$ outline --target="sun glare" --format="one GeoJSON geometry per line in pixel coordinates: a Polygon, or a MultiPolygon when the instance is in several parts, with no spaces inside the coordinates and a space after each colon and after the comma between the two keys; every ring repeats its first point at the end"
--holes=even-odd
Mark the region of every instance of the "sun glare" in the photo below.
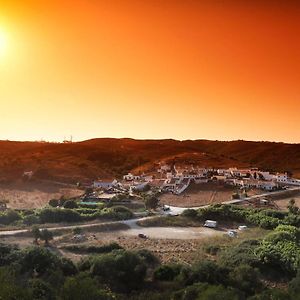
{"type": "Polygon", "coordinates": [[[6,53],[7,47],[7,39],[6,34],[2,31],[0,29],[0,56],[2,56],[6,53]]]}

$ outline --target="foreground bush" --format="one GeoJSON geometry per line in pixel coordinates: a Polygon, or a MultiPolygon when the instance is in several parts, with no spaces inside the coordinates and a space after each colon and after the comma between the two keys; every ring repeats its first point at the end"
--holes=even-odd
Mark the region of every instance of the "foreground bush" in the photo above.
{"type": "Polygon", "coordinates": [[[91,267],[91,273],[93,276],[97,276],[105,283],[107,283],[115,289],[121,291],[128,291],[141,288],[143,285],[146,274],[146,266],[138,255],[134,253],[127,251],[122,250],[118,250],[113,252],[109,254],[99,256],[95,258],[91,267]]]}

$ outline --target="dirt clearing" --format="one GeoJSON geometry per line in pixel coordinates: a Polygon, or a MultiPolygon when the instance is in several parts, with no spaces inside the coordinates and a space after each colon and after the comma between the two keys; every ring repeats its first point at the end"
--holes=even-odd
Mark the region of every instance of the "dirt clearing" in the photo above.
{"type": "MultiPolygon", "coordinates": [[[[192,184],[180,195],[170,194],[172,193],[165,194],[160,197],[160,201],[162,204],[181,207],[194,207],[224,202],[232,199],[232,193],[236,192],[237,188],[232,186],[222,184],[220,183],[211,182],[207,183],[197,184],[192,184]]],[[[249,191],[248,194],[249,196],[253,195],[257,193],[257,191],[249,191]]]]}
{"type": "Polygon", "coordinates": [[[46,205],[50,199],[58,199],[63,196],[68,197],[75,197],[80,195],[84,192],[74,187],[63,186],[58,184],[51,183],[31,182],[24,182],[20,181],[9,185],[0,185],[0,199],[6,199],[9,201],[8,206],[9,208],[18,209],[25,209],[40,208],[46,205]]]}

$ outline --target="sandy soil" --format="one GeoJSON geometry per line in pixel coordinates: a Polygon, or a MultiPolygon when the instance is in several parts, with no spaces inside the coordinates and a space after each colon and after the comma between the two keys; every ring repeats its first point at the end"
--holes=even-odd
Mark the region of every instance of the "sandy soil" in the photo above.
{"type": "Polygon", "coordinates": [[[287,210],[287,207],[289,204],[290,199],[294,199],[295,201],[295,205],[300,208],[300,196],[295,196],[297,197],[288,198],[274,201],[276,205],[277,205],[279,209],[283,210],[287,210]]]}
{"type": "Polygon", "coordinates": [[[0,199],[7,199],[9,202],[8,207],[16,209],[20,209],[39,208],[45,206],[49,200],[54,198],[58,199],[62,196],[71,197],[79,196],[83,193],[82,191],[72,187],[64,186],[52,183],[22,182],[21,181],[7,186],[0,185],[0,199]]]}
{"type": "MultiPolygon", "coordinates": [[[[224,232],[216,231],[205,234],[205,228],[193,228],[194,229],[186,228],[182,229],[176,228],[147,228],[147,231],[144,227],[141,231],[149,236],[147,239],[140,238],[136,235],[140,232],[134,230],[110,232],[111,233],[95,233],[96,239],[87,243],[87,244],[100,246],[108,243],[115,242],[126,249],[131,250],[147,249],[154,253],[162,262],[191,263],[194,258],[194,254],[199,248],[204,238],[224,235],[224,232]],[[202,233],[200,233],[202,229],[204,229],[202,233]]],[[[68,244],[73,241],[64,239],[64,243],[60,244],[59,248],[63,255],[75,260],[81,259],[82,255],[72,253],[63,249],[63,246],[68,244]]]]}
{"type": "MultiPolygon", "coordinates": [[[[64,249],[64,246],[75,244],[88,245],[95,245],[99,246],[115,242],[126,249],[131,250],[147,249],[154,253],[162,262],[171,262],[192,263],[195,254],[201,245],[202,241],[209,238],[220,237],[224,235],[225,232],[201,227],[195,228],[186,227],[184,228],[171,227],[165,228],[159,227],[141,228],[137,227],[135,228],[126,230],[104,231],[98,231],[90,230],[84,232],[85,239],[81,242],[76,242],[72,233],[63,234],[62,236],[56,236],[51,243],[51,250],[61,255],[63,255],[75,261],[79,261],[84,255],[70,252],[64,249]],[[147,239],[139,238],[137,234],[142,233],[147,234],[147,239]]],[[[1,242],[9,244],[16,244],[22,248],[34,245],[33,238],[27,235],[21,236],[13,236],[1,237],[1,242]]]]}

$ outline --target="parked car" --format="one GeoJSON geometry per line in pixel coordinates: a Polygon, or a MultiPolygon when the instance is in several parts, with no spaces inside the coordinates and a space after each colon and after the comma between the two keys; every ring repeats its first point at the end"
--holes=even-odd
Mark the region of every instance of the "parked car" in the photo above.
{"type": "Polygon", "coordinates": [[[146,239],[147,237],[145,234],[141,233],[137,235],[139,236],[137,237],[141,238],[146,239]]]}
{"type": "Polygon", "coordinates": [[[228,236],[233,238],[236,237],[237,237],[237,231],[235,230],[229,230],[227,233],[228,236]]]}
{"type": "Polygon", "coordinates": [[[165,206],[164,204],[163,209],[163,211],[169,211],[170,209],[170,207],[169,206],[165,206]]]}
{"type": "Polygon", "coordinates": [[[206,220],[204,224],[204,227],[213,228],[217,228],[218,224],[217,221],[210,220],[206,220]]]}
{"type": "Polygon", "coordinates": [[[238,230],[243,231],[248,229],[248,227],[246,225],[242,225],[238,227],[238,230]]]}

